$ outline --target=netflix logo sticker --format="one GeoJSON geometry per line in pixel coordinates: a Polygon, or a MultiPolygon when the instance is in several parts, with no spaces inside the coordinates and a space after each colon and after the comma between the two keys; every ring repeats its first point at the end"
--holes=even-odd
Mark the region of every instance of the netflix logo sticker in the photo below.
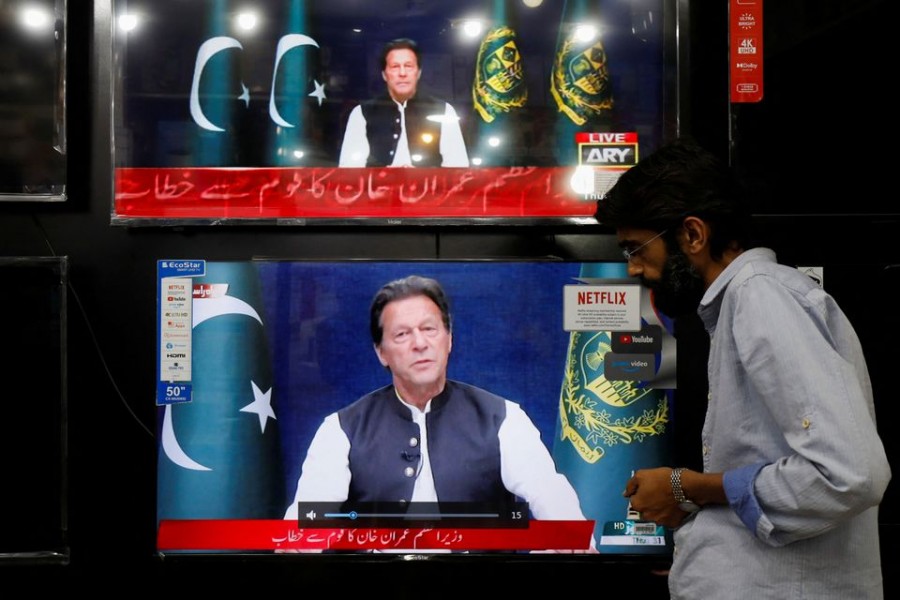
{"type": "Polygon", "coordinates": [[[563,311],[564,331],[641,331],[640,312],[640,285],[564,285],[564,307],[563,311]]]}

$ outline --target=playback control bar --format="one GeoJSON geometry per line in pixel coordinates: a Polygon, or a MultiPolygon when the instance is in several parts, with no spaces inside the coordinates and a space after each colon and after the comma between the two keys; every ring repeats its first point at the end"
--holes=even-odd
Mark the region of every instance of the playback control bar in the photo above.
{"type": "Polygon", "coordinates": [[[527,528],[529,523],[528,502],[515,502],[498,504],[465,502],[342,502],[298,502],[298,526],[302,528],[428,528],[527,528]]]}

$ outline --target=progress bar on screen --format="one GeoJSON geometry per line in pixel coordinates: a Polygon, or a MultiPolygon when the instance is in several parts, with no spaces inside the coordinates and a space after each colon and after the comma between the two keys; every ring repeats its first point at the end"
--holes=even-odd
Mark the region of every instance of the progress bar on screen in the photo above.
{"type": "Polygon", "coordinates": [[[501,505],[463,502],[441,503],[428,502],[360,503],[298,502],[298,526],[306,528],[340,528],[348,526],[348,521],[355,527],[426,527],[507,528],[524,528],[528,526],[529,512],[527,503],[517,502],[501,505]]]}

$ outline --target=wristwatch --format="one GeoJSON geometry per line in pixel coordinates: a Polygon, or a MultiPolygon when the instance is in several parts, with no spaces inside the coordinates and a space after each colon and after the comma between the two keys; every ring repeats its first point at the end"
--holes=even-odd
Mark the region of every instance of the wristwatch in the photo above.
{"type": "Polygon", "coordinates": [[[674,497],[680,509],[686,512],[693,513],[699,511],[701,507],[694,502],[686,498],[682,487],[681,478],[682,472],[685,468],[674,468],[671,472],[671,484],[674,497]]]}

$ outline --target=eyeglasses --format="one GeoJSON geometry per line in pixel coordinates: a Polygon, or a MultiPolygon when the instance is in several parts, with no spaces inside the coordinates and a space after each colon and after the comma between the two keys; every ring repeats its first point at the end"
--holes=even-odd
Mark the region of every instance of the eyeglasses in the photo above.
{"type": "Polygon", "coordinates": [[[668,229],[665,229],[638,246],[630,250],[628,249],[623,249],[622,252],[625,259],[630,262],[649,244],[658,238],[662,236],[668,232],[668,229]]]}

